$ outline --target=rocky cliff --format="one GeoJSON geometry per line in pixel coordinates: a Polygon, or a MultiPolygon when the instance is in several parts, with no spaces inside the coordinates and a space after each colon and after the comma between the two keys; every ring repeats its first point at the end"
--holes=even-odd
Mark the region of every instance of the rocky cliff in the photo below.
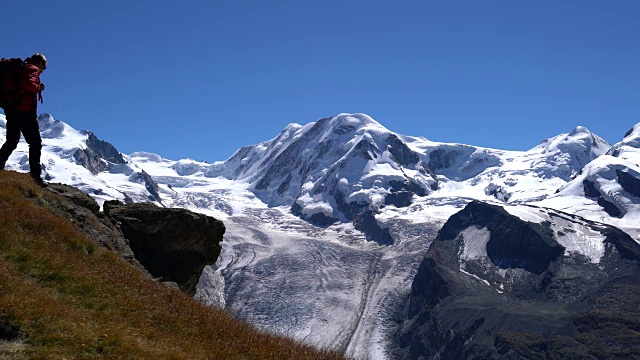
{"type": "Polygon", "coordinates": [[[104,204],[104,212],[100,211],[98,204],[88,195],[73,187],[60,184],[50,184],[44,193],[48,203],[54,211],[70,220],[90,238],[102,246],[117,253],[139,270],[161,281],[175,283],[180,289],[189,294],[194,295],[196,285],[204,267],[215,262],[220,252],[220,246],[225,230],[224,224],[216,219],[184,209],[172,209],[162,208],[150,203],[123,204],[117,201],[111,201],[104,204]]]}
{"type": "Polygon", "coordinates": [[[220,245],[225,229],[223,223],[213,218],[184,209],[165,209],[150,203],[123,204],[117,201],[109,201],[104,204],[105,215],[114,221],[127,239],[136,258],[153,276],[177,283],[182,290],[190,294],[195,294],[195,288],[205,266],[213,264],[218,257],[221,249],[220,245]]]}
{"type": "Polygon", "coordinates": [[[619,229],[558,212],[544,209],[518,209],[519,215],[514,215],[501,207],[473,201],[446,222],[421,263],[404,310],[405,320],[396,334],[397,359],[545,359],[552,358],[573,359],[640,358],[640,311],[637,306],[640,302],[640,245],[619,229]],[[575,240],[580,237],[592,241],[588,248],[574,248],[575,240]],[[525,214],[536,214],[539,222],[532,221],[525,214]]]}

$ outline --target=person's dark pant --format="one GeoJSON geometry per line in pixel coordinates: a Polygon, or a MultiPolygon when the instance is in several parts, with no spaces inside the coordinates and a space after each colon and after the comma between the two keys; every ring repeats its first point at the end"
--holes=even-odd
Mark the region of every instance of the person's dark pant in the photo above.
{"type": "Polygon", "coordinates": [[[29,145],[29,162],[31,175],[40,177],[41,170],[40,163],[42,143],[39,129],[39,125],[36,113],[13,110],[7,110],[5,113],[7,121],[6,128],[6,141],[0,149],[0,167],[3,168],[11,153],[16,149],[20,139],[20,133],[22,133],[26,141],[29,145]]]}

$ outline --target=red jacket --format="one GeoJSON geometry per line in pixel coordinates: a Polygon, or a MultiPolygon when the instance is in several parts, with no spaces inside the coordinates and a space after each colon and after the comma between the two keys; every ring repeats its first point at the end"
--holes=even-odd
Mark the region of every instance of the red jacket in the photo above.
{"type": "Polygon", "coordinates": [[[24,61],[26,62],[19,75],[18,88],[18,93],[13,108],[15,110],[30,112],[37,112],[37,105],[38,95],[41,90],[41,83],[39,77],[41,73],[40,69],[36,66],[31,58],[24,61]]]}

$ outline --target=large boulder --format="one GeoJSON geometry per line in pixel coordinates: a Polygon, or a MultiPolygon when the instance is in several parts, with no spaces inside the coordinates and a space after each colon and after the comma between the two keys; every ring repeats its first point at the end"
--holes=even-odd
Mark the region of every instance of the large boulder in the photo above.
{"type": "Polygon", "coordinates": [[[208,216],[177,208],[170,209],[162,208],[150,203],[123,204],[117,201],[108,201],[103,205],[106,216],[116,221],[134,253],[135,257],[154,277],[158,277],[165,281],[175,282],[184,291],[190,294],[195,294],[195,287],[205,266],[212,264],[217,260],[221,250],[220,242],[226,229],[222,222],[208,216]]]}

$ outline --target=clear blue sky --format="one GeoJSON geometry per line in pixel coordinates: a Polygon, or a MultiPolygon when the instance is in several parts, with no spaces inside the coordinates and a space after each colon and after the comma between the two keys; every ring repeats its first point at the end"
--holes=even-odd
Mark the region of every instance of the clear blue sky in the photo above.
{"type": "Polygon", "coordinates": [[[171,159],[224,160],[240,147],[274,138],[290,122],[306,123],[342,112],[365,112],[391,130],[406,135],[423,136],[433,141],[456,142],[510,150],[525,150],[550,137],[582,125],[615,144],[640,117],[640,0],[484,1],[303,1],[131,1],[47,1],[1,0],[0,9],[2,30],[1,57],[25,57],[41,51],[49,58],[49,67],[42,77],[47,86],[40,112],[47,112],[79,129],[88,129],[126,154],[144,149],[171,159]]]}

